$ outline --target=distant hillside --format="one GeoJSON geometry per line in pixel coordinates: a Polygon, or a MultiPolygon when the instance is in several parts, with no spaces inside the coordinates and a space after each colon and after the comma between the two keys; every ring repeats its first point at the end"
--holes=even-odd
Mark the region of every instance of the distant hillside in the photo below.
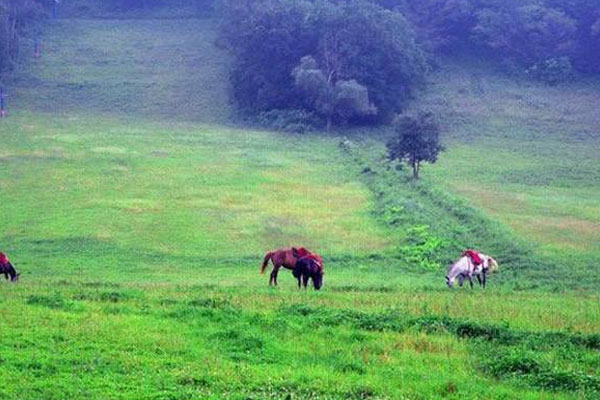
{"type": "Polygon", "coordinates": [[[59,17],[76,18],[75,17],[121,19],[154,18],[166,19],[175,18],[179,19],[186,18],[208,17],[213,11],[215,0],[72,0],[61,2],[57,9],[59,17]]]}
{"type": "Polygon", "coordinates": [[[229,115],[227,64],[227,56],[215,46],[213,25],[209,20],[197,19],[126,20],[90,19],[58,19],[47,24],[42,41],[42,56],[38,59],[30,58],[20,73],[15,76],[11,86],[16,90],[17,107],[54,112],[63,112],[79,110],[126,115],[142,115],[155,119],[165,119],[208,122],[225,122],[229,115]]]}

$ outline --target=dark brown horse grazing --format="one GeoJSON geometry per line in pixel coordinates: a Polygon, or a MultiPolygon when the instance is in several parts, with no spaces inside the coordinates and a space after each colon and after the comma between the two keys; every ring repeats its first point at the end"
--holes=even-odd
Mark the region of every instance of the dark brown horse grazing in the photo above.
{"type": "Polygon", "coordinates": [[[10,275],[10,282],[14,282],[18,281],[20,274],[16,272],[15,268],[13,266],[4,253],[0,252],[0,274],[4,274],[5,277],[8,281],[10,275]]]}
{"type": "Polygon", "coordinates": [[[319,290],[322,286],[323,282],[323,278],[324,272],[322,267],[319,263],[314,257],[306,256],[299,259],[296,263],[296,267],[291,271],[298,281],[298,288],[301,288],[301,279],[305,290],[309,279],[312,279],[315,290],[319,290]]]}
{"type": "Polygon", "coordinates": [[[303,257],[309,257],[313,259],[317,262],[321,269],[323,268],[323,262],[321,257],[308,251],[308,250],[302,247],[292,247],[290,248],[280,249],[266,253],[261,269],[261,273],[265,272],[268,266],[269,261],[272,261],[274,267],[270,277],[269,285],[277,285],[277,278],[279,270],[282,266],[293,271],[298,260],[303,257]]]}

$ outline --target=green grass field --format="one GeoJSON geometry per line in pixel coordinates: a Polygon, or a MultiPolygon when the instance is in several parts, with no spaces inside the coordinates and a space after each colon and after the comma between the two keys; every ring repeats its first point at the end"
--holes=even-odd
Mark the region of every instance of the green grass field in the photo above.
{"type": "Polygon", "coordinates": [[[340,137],[315,135],[296,136],[225,126],[230,111],[226,99],[222,54],[212,46],[213,33],[209,22],[194,20],[145,21],[65,20],[48,27],[44,57],[16,78],[11,116],[0,123],[0,245],[23,274],[18,284],[0,283],[0,398],[13,399],[369,399],[492,398],[496,399],[595,398],[600,392],[600,315],[597,267],[582,264],[598,256],[593,230],[582,247],[565,249],[553,230],[527,231],[527,219],[542,214],[597,223],[598,185],[577,177],[598,176],[592,145],[563,146],[559,139],[544,141],[543,152],[572,155],[581,162],[542,162],[541,152],[528,164],[511,149],[526,152],[511,137],[485,136],[472,141],[454,131],[448,137],[450,150],[437,165],[425,169],[426,183],[413,186],[378,160],[381,142],[355,140],[351,151],[340,145],[340,137]],[[267,288],[268,276],[258,273],[262,255],[269,249],[299,243],[323,254],[327,268],[323,291],[298,291],[290,272],[281,272],[279,288],[267,288]],[[500,259],[501,271],[491,277],[489,289],[447,291],[444,285],[444,264],[458,247],[473,244],[484,246],[489,239],[489,249],[517,256],[500,259]],[[549,166],[568,174],[550,177],[544,188],[507,178],[503,174],[520,168],[522,179],[540,179],[549,166]],[[482,159],[462,156],[485,148],[496,142],[495,164],[506,167],[476,169],[482,159]],[[497,193],[511,193],[523,189],[524,206],[514,208],[497,193]],[[467,179],[495,191],[484,198],[460,185],[467,179]],[[427,243],[440,243],[441,256],[427,253],[411,232],[427,243]],[[205,64],[169,63],[162,55],[171,61],[205,54],[205,64]],[[517,225],[512,222],[515,211],[524,217],[517,225]],[[105,50],[111,42],[119,43],[118,51],[105,50]],[[572,276],[562,277],[565,268],[573,268],[572,276]],[[200,78],[188,84],[191,71],[200,78]],[[164,32],[179,35],[170,42],[164,32]],[[573,264],[555,265],[564,258],[573,264]]]}

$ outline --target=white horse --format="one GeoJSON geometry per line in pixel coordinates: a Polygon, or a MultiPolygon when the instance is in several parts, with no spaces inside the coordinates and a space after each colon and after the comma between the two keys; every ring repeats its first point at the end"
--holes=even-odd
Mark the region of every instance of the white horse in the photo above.
{"type": "Polygon", "coordinates": [[[463,256],[448,268],[448,273],[446,277],[446,283],[449,288],[453,287],[456,279],[458,279],[460,288],[462,287],[465,279],[468,279],[471,288],[473,288],[473,276],[477,277],[478,282],[485,289],[487,274],[498,269],[498,264],[495,259],[487,255],[479,253],[482,263],[476,266],[468,256],[463,256]]]}

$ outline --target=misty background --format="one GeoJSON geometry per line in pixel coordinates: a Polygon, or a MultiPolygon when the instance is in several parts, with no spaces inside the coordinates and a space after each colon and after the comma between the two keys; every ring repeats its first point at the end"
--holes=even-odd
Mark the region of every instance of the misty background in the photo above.
{"type": "MultiPolygon", "coordinates": [[[[0,75],[5,83],[11,73],[18,72],[34,47],[43,41],[43,20],[68,17],[122,18],[151,18],[154,14],[166,18],[212,18],[219,29],[213,43],[231,55],[226,72],[213,78],[228,81],[230,98],[239,117],[278,129],[296,131],[355,125],[374,125],[389,122],[405,109],[417,90],[423,86],[429,73],[442,67],[449,58],[493,63],[497,71],[512,77],[555,85],[597,75],[600,71],[600,8],[595,0],[425,0],[417,2],[405,0],[296,1],[288,0],[171,0],[0,0],[0,75]]],[[[198,32],[198,47],[206,38],[203,32],[198,32]]],[[[194,71],[191,65],[189,80],[194,81],[194,71]]],[[[66,40],[78,40],[75,34],[66,40]]],[[[186,46],[195,46],[192,39],[186,46]]]]}

